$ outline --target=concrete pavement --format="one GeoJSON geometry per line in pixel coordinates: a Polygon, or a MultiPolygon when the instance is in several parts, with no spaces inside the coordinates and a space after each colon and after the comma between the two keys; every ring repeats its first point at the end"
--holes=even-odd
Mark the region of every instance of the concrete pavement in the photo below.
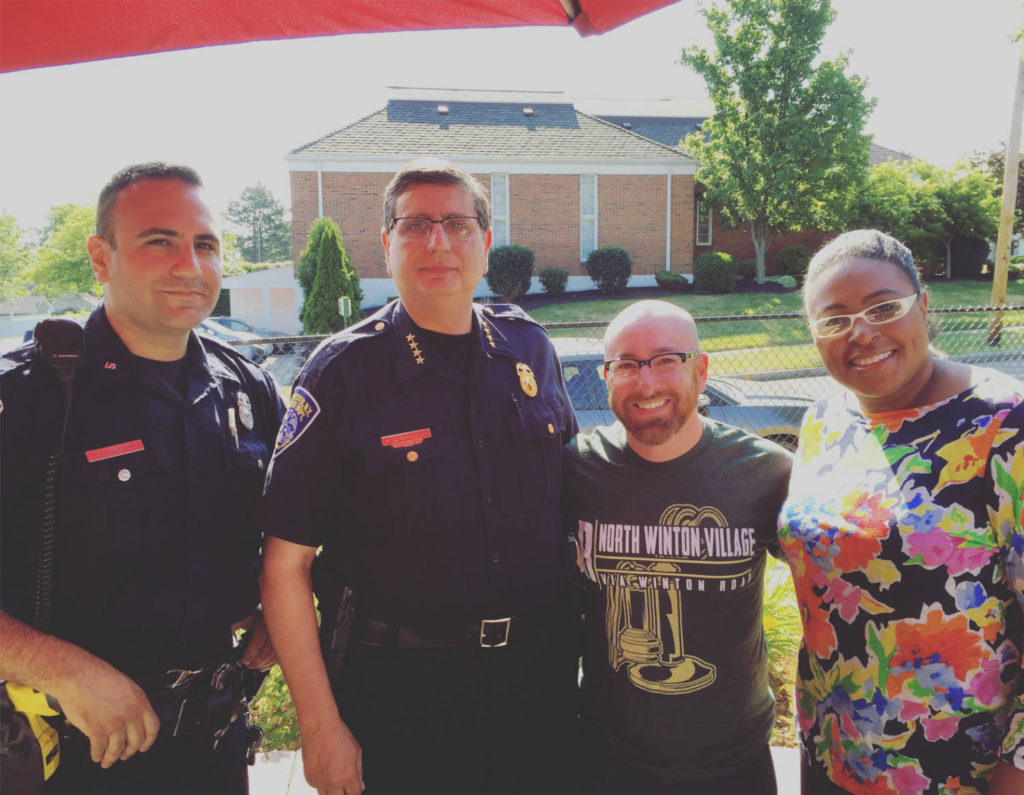
{"type": "MultiPolygon", "coordinates": [[[[256,765],[250,769],[250,795],[316,795],[315,791],[305,782],[300,752],[274,751],[267,753],[257,753],[256,765]]],[[[772,751],[778,783],[778,795],[799,795],[799,751],[795,748],[772,747],[772,751]]],[[[642,795],[625,793],[622,795],[642,795]]]]}

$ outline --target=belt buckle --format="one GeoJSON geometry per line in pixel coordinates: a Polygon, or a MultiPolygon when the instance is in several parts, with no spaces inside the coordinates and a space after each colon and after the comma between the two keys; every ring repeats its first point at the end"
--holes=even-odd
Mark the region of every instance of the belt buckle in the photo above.
{"type": "Polygon", "coordinates": [[[498,648],[507,646],[512,618],[507,616],[507,618],[482,620],[480,630],[480,646],[486,648],[498,648]],[[500,628],[501,636],[500,642],[493,642],[487,637],[492,628],[500,628]]]}

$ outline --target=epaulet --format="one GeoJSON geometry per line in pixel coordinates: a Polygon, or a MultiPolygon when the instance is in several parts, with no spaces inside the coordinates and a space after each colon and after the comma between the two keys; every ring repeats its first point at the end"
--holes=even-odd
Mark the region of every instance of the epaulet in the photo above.
{"type": "Polygon", "coordinates": [[[36,359],[35,346],[31,343],[23,345],[4,354],[0,359],[0,375],[16,370],[25,368],[31,365],[36,359]]]}
{"type": "Polygon", "coordinates": [[[327,364],[352,345],[378,337],[393,326],[392,307],[390,304],[353,325],[331,335],[320,342],[307,361],[304,370],[322,370],[327,364]]]}
{"type": "Polygon", "coordinates": [[[512,320],[530,323],[534,325],[541,325],[516,304],[489,304],[482,307],[483,313],[489,318],[497,320],[512,320]]]}

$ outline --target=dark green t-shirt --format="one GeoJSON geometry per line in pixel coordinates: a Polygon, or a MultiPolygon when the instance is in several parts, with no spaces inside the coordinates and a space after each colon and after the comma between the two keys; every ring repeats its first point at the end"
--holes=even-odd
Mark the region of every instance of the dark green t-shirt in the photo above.
{"type": "Polygon", "coordinates": [[[705,419],[703,436],[693,449],[669,462],[648,462],[628,447],[624,428],[618,423],[579,436],[567,446],[564,498],[567,522],[579,545],[579,562],[585,580],[586,644],[584,655],[583,712],[605,743],[605,751],[680,779],[702,779],[726,775],[749,761],[768,743],[774,719],[774,700],[768,684],[767,657],[762,625],[763,579],[766,551],[778,554],[776,520],[786,492],[792,456],[777,445],[733,427],[705,419]]]}

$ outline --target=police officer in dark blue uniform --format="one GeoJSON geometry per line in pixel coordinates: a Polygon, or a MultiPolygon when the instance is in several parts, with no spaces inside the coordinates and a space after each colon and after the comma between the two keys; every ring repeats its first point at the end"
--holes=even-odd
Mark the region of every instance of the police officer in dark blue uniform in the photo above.
{"type": "Polygon", "coordinates": [[[516,307],[476,307],[471,296],[485,269],[491,237],[486,196],[473,176],[445,161],[419,161],[404,167],[386,188],[383,245],[401,299],[321,345],[296,381],[259,512],[259,525],[267,536],[262,579],[264,610],[297,709],[306,778],[322,793],[361,793],[404,793],[562,793],[574,739],[578,627],[568,594],[571,548],[560,522],[561,447],[578,429],[555,354],[545,331],[516,307]],[[320,658],[310,569],[327,571],[328,588],[316,587],[326,628],[325,660],[320,658]],[[339,610],[331,594],[349,587],[353,610],[339,610]]]}
{"type": "Polygon", "coordinates": [[[258,539],[251,521],[284,407],[272,378],[230,347],[191,331],[211,311],[221,286],[220,241],[196,173],[184,167],[155,163],[127,168],[112,179],[100,196],[96,232],[87,244],[95,275],[105,287],[103,304],[89,317],[84,329],[85,359],[74,371],[68,404],[57,373],[32,344],[0,359],[2,458],[2,678],[43,691],[58,700],[68,722],[85,734],[88,747],[77,760],[69,747],[44,793],[247,793],[244,727],[237,720],[217,746],[181,725],[208,716],[194,698],[183,710],[182,692],[199,692],[210,671],[231,658],[234,631],[248,628],[250,639],[242,663],[265,670],[275,661],[258,609],[258,539]],[[47,457],[63,447],[53,506],[56,511],[52,581],[41,586],[51,592],[52,610],[44,632],[35,619],[47,457]]]}

